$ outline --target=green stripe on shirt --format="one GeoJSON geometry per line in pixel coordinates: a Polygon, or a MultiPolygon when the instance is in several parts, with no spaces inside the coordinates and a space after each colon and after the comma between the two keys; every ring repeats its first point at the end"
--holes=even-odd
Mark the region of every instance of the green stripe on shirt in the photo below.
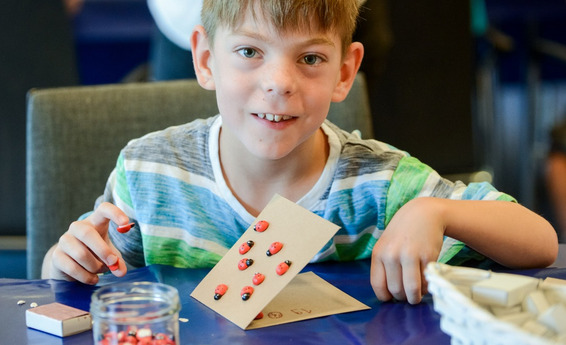
{"type": "Polygon", "coordinates": [[[416,197],[421,191],[426,181],[433,170],[425,164],[421,163],[418,159],[411,157],[403,157],[399,162],[397,167],[391,179],[391,183],[387,195],[387,200],[385,218],[385,226],[387,227],[389,223],[398,210],[405,204],[416,197]]]}
{"type": "Polygon", "coordinates": [[[144,235],[143,240],[146,263],[169,265],[176,267],[189,268],[194,268],[213,267],[223,256],[202,249],[190,246],[186,242],[177,239],[153,236],[148,235],[144,235]]]}
{"type": "Polygon", "coordinates": [[[131,196],[128,187],[125,169],[124,160],[124,156],[122,152],[118,158],[116,168],[116,182],[115,191],[120,199],[126,204],[131,207],[133,206],[131,196]]]}

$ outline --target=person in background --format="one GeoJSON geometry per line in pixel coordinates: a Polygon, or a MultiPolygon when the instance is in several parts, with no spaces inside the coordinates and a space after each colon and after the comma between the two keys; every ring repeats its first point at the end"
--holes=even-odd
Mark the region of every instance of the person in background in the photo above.
{"type": "Polygon", "coordinates": [[[85,0],[63,0],[63,4],[66,12],[68,16],[72,18],[73,17],[77,15],[82,9],[85,0]]]}
{"type": "Polygon", "coordinates": [[[190,39],[191,33],[194,27],[200,23],[200,14],[202,6],[202,0],[148,0],[147,4],[157,27],[150,43],[149,80],[152,81],[182,79],[195,78],[191,52],[190,39]]]}
{"type": "Polygon", "coordinates": [[[566,243],[566,120],[552,129],[551,134],[551,145],[547,159],[545,177],[547,189],[553,211],[557,227],[558,235],[560,242],[566,243]]]}

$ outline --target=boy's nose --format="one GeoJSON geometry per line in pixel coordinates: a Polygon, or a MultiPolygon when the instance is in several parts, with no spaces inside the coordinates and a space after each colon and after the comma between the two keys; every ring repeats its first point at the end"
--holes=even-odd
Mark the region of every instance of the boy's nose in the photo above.
{"type": "Polygon", "coordinates": [[[293,94],[296,89],[296,71],[294,70],[294,66],[289,66],[289,64],[282,62],[280,62],[266,68],[263,78],[263,90],[269,95],[283,95],[287,96],[293,94]]]}

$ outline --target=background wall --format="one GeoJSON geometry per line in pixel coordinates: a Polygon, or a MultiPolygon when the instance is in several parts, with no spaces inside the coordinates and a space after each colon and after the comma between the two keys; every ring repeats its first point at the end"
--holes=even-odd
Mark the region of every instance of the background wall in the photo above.
{"type": "Polygon", "coordinates": [[[79,83],[71,25],[64,11],[62,0],[7,0],[2,3],[2,14],[0,18],[0,195],[0,259],[1,264],[0,276],[26,277],[25,265],[21,265],[25,260],[25,217],[25,127],[26,123],[25,108],[26,91],[33,87],[53,87],[67,85],[75,85],[79,83]]]}
{"type": "Polygon", "coordinates": [[[473,84],[473,43],[470,31],[470,5],[465,1],[453,1],[449,0],[427,1],[394,0],[388,2],[393,36],[393,43],[387,59],[387,64],[381,77],[372,82],[370,92],[372,110],[375,114],[374,129],[377,138],[405,150],[435,168],[441,173],[461,173],[471,171],[477,168],[473,149],[471,96],[473,84]]]}
{"type": "Polygon", "coordinates": [[[0,56],[0,213],[0,228],[3,234],[21,235],[25,226],[25,98],[27,90],[33,87],[72,85],[78,84],[78,77],[70,23],[64,12],[61,0],[45,0],[40,2],[29,0],[7,0],[3,5],[5,14],[0,20],[0,44],[2,52],[0,56]]]}
{"type": "MultiPolygon", "coordinates": [[[[482,169],[491,172],[496,187],[517,197],[519,201],[551,218],[540,182],[540,167],[548,148],[548,130],[558,121],[566,116],[566,65],[547,42],[566,44],[566,3],[562,0],[488,0],[452,1],[368,0],[361,25],[366,31],[358,37],[365,41],[385,12],[390,29],[380,39],[387,47],[369,45],[363,68],[368,74],[376,137],[411,153],[444,174],[463,173],[482,169]]],[[[0,277],[25,277],[25,201],[25,94],[29,88],[112,83],[123,82],[141,76],[148,60],[150,40],[155,28],[145,0],[86,0],[82,11],[72,18],[65,14],[60,0],[7,0],[0,22],[0,89],[0,257],[0,261],[10,263],[0,268],[0,277]]]]}
{"type": "Polygon", "coordinates": [[[558,0],[527,1],[494,0],[486,2],[490,29],[477,44],[475,69],[478,82],[478,91],[476,102],[481,105],[475,116],[485,122],[484,135],[485,163],[493,171],[495,184],[501,189],[515,195],[521,203],[541,213],[547,218],[552,219],[547,203],[543,180],[544,166],[549,146],[549,135],[551,128],[566,117],[566,34],[566,2],[558,0]]]}

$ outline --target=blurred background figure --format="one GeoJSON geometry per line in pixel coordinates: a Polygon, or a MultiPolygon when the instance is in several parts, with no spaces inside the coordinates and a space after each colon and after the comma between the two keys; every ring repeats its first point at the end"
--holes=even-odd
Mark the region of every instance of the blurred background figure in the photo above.
{"type": "Polygon", "coordinates": [[[202,0],[148,0],[148,6],[154,20],[157,28],[151,40],[148,77],[150,81],[195,78],[195,73],[193,67],[190,46],[190,38],[193,28],[200,23],[200,14],[202,6],[202,0]]]}
{"type": "Polygon", "coordinates": [[[546,166],[546,183],[548,194],[554,214],[555,225],[561,243],[566,243],[566,120],[552,129],[551,135],[551,143],[546,166]]]}
{"type": "Polygon", "coordinates": [[[64,7],[66,12],[69,17],[73,17],[78,14],[81,10],[83,6],[84,2],[84,0],[63,0],[64,7]]]}

